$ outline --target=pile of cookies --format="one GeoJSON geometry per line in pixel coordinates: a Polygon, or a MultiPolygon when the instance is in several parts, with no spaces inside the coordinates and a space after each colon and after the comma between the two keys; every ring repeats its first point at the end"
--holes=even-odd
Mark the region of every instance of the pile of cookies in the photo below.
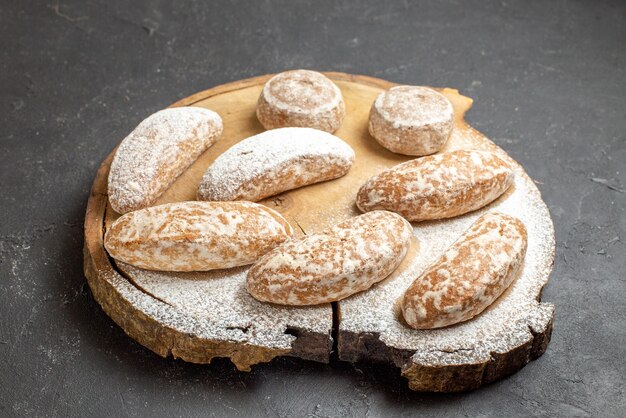
{"type": "MultiPolygon", "coordinates": [[[[341,127],[347,110],[340,89],[322,74],[304,69],[279,73],[266,83],[257,102],[256,116],[267,131],[242,140],[220,155],[207,169],[197,189],[197,201],[150,206],[204,152],[219,139],[223,129],[221,117],[211,110],[193,107],[172,108],[157,112],[140,123],[122,142],[113,158],[107,184],[110,207],[122,215],[105,233],[104,245],[111,257],[143,269],[170,271],[204,271],[253,264],[247,273],[247,291],[259,301],[300,306],[337,301],[367,289],[390,275],[407,255],[414,234],[410,223],[454,217],[479,209],[497,199],[513,184],[514,174],[508,163],[492,152],[465,150],[438,153],[451,135],[454,125],[453,107],[444,95],[426,87],[398,86],[381,93],[372,104],[368,127],[372,138],[391,152],[418,157],[376,174],[359,188],[355,204],[365,214],[345,220],[321,233],[296,238],[290,223],[277,212],[256,202],[289,190],[346,176],[355,160],[355,150],[333,133],[341,127]]],[[[477,220],[449,249],[408,287],[401,304],[406,324],[417,329],[439,328],[471,319],[492,304],[517,276],[525,255],[528,239],[523,222],[511,216],[491,211],[477,220]]]]}

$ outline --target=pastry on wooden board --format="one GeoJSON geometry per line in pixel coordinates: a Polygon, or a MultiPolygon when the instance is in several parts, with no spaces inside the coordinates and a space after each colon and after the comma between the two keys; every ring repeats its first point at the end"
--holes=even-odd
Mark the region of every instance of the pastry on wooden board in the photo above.
{"type": "Polygon", "coordinates": [[[316,129],[291,127],[274,129],[245,139],[228,149],[217,158],[204,174],[198,190],[198,200],[218,201],[241,200],[257,201],[296,188],[341,177],[347,173],[355,159],[354,150],[337,136],[316,129]]]}
{"type": "Polygon", "coordinates": [[[368,127],[370,134],[384,147],[393,152],[413,156],[420,156],[432,154],[440,150],[448,139],[454,126],[454,114],[452,104],[444,95],[428,87],[416,86],[396,86],[380,94],[373,103],[370,111],[368,127]]]}
{"type": "Polygon", "coordinates": [[[523,223],[515,217],[495,212],[490,212],[482,216],[423,273],[413,282],[405,292],[402,301],[402,311],[404,319],[410,327],[418,329],[431,329],[449,326],[471,319],[489,307],[511,284],[517,276],[524,260],[527,246],[527,232],[523,223]]]}
{"type": "Polygon", "coordinates": [[[309,127],[333,133],[342,125],[345,115],[345,105],[341,91],[329,78],[318,72],[307,70],[292,70],[280,73],[269,79],[265,84],[259,97],[256,112],[258,119],[265,129],[274,129],[284,127],[309,127]]]}
{"type": "Polygon", "coordinates": [[[366,290],[392,273],[404,258],[411,244],[412,228],[406,220],[395,213],[383,211],[373,211],[346,220],[321,233],[308,235],[299,240],[291,240],[269,252],[257,261],[249,270],[247,276],[247,288],[249,293],[258,300],[286,305],[303,306],[334,302],[366,290]]]}
{"type": "Polygon", "coordinates": [[[108,194],[112,208],[122,214],[149,206],[208,148],[218,139],[223,129],[222,120],[218,114],[210,110],[197,107],[182,107],[162,110],[150,116],[140,123],[122,142],[115,152],[108,178],[108,194]]]}
{"type": "Polygon", "coordinates": [[[396,212],[410,221],[415,222],[455,217],[481,208],[498,198],[514,183],[514,173],[508,163],[493,152],[470,150],[455,150],[408,161],[381,172],[371,178],[359,189],[356,200],[357,206],[364,212],[372,210],[387,210],[396,212]]]}
{"type": "Polygon", "coordinates": [[[115,221],[107,231],[104,238],[104,245],[109,254],[115,259],[144,269],[166,271],[203,271],[228,268],[251,264],[271,250],[288,240],[294,232],[291,225],[278,213],[268,207],[250,202],[195,202],[191,201],[159,205],[127,213],[115,221]]]}
{"type": "MultiPolygon", "coordinates": [[[[455,129],[441,151],[464,149],[494,152],[510,165],[515,174],[513,186],[486,208],[453,219],[415,224],[413,233],[419,241],[392,275],[369,289],[333,304],[340,317],[337,328],[339,358],[349,361],[383,361],[401,368],[412,390],[453,391],[470,389],[512,373],[543,352],[549,340],[553,307],[536,301],[550,271],[554,243],[550,218],[536,188],[520,166],[485,138],[464,123],[462,116],[472,102],[451,89],[442,90],[455,107],[455,129]],[[399,302],[401,295],[417,276],[416,272],[434,261],[485,211],[494,209],[518,217],[528,228],[529,239],[526,261],[519,277],[492,306],[472,320],[437,330],[413,330],[403,323],[399,302]]],[[[111,265],[102,248],[102,226],[108,227],[119,216],[109,208],[106,212],[106,178],[111,158],[104,163],[95,184],[86,219],[86,274],[95,297],[107,312],[129,335],[161,355],[173,355],[189,361],[204,363],[215,357],[229,357],[242,370],[280,355],[289,355],[326,362],[332,347],[332,308],[328,305],[290,308],[256,301],[245,290],[246,267],[215,271],[182,273],[144,270],[121,262],[111,265]],[[219,296],[230,302],[219,303],[219,296]]],[[[298,189],[259,203],[278,209],[299,231],[316,234],[315,225],[331,225],[358,214],[353,205],[357,190],[370,177],[401,162],[402,158],[382,154],[363,140],[362,127],[367,127],[369,105],[381,91],[390,87],[390,83],[368,78],[331,74],[330,78],[342,88],[349,107],[341,137],[355,150],[357,157],[352,168],[345,176],[333,181],[298,189]],[[327,212],[301,212],[294,206],[307,193],[326,200],[327,212]]],[[[226,132],[220,154],[238,140],[259,132],[249,130],[234,135],[227,130],[239,120],[245,131],[249,115],[254,115],[259,92],[269,76],[209,91],[188,100],[196,106],[209,107],[225,115],[225,103],[238,103],[242,110],[224,120],[226,132]]],[[[156,203],[193,199],[202,175],[215,157],[210,148],[156,203]]]]}

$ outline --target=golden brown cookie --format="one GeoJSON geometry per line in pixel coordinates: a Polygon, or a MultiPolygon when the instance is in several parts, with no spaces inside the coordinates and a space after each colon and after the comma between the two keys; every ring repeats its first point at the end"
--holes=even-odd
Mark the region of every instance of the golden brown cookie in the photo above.
{"type": "Polygon", "coordinates": [[[121,214],[149,206],[208,148],[214,143],[221,134],[223,129],[222,118],[215,112],[201,107],[181,107],[162,110],[153,114],[140,123],[121,143],[115,153],[108,178],[108,194],[111,205],[115,211],[121,214]]]}
{"type": "Polygon", "coordinates": [[[408,161],[386,170],[367,180],[357,193],[356,205],[364,212],[374,210],[388,210],[398,213],[410,221],[433,220],[454,217],[481,208],[499,197],[513,184],[514,174],[509,164],[492,151],[458,150],[408,161]]]}
{"type": "Polygon", "coordinates": [[[345,106],[340,89],[330,79],[318,72],[307,70],[292,70],[277,74],[266,83],[258,100],[256,113],[259,120],[266,129],[273,129],[283,127],[306,127],[318,129],[332,133],[340,127],[345,115],[345,106]]]}
{"type": "Polygon", "coordinates": [[[327,132],[309,128],[298,128],[293,127],[270,130],[242,140],[219,156],[206,171],[200,184],[197,196],[199,200],[219,201],[240,200],[257,201],[296,188],[341,177],[348,172],[355,158],[355,153],[349,145],[337,137],[327,132]]]}
{"type": "Polygon", "coordinates": [[[453,129],[454,114],[451,102],[444,96],[431,88],[416,86],[396,86],[379,95],[371,107],[369,121],[369,132],[382,146],[395,153],[417,156],[432,154],[440,150],[448,139],[453,129]]]}
{"type": "Polygon", "coordinates": [[[247,275],[247,288],[250,294],[258,300],[288,305],[313,305],[340,300],[360,291],[366,290],[392,273],[404,258],[409,248],[413,231],[409,223],[401,217],[393,213],[384,211],[375,211],[346,220],[323,233],[308,235],[299,240],[291,240],[273,250],[252,266],[247,275]]]}
{"type": "Polygon", "coordinates": [[[409,286],[404,295],[402,305],[403,316],[409,326],[418,329],[440,328],[468,320],[479,314],[494,302],[514,280],[523,262],[527,247],[527,232],[523,223],[515,217],[497,212],[490,212],[479,218],[440,258],[409,286]]]}
{"type": "Polygon", "coordinates": [[[286,240],[292,235],[293,230],[287,221],[279,214],[270,208],[250,202],[199,202],[192,201],[160,205],[132,212],[124,215],[114,222],[105,235],[104,244],[111,257],[137,267],[150,270],[173,271],[202,271],[252,264],[255,260],[286,240]]]}

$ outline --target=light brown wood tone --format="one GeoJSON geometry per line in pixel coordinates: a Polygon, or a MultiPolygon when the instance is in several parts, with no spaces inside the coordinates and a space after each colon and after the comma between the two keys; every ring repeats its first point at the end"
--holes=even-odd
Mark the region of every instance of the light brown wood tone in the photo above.
{"type": "MultiPolygon", "coordinates": [[[[240,370],[249,370],[251,365],[268,361],[277,356],[288,355],[327,362],[330,349],[326,335],[300,332],[290,348],[278,348],[232,341],[227,339],[207,339],[194,331],[194,326],[203,327],[202,319],[190,314],[175,303],[153,294],[112,262],[102,246],[103,232],[118,216],[107,203],[106,184],[112,153],[101,165],[91,191],[85,221],[85,273],[95,298],[102,306],[105,312],[133,338],[161,356],[171,355],[190,362],[209,363],[213,357],[229,357],[240,370]]],[[[293,226],[297,234],[318,232],[359,212],[354,202],[358,189],[368,178],[384,169],[413,158],[391,153],[376,142],[366,130],[370,107],[377,94],[396,84],[375,78],[337,73],[324,73],[341,87],[346,105],[346,120],[335,134],[350,144],[356,152],[356,161],[346,177],[287,192],[260,202],[281,212],[293,226]]],[[[493,353],[490,358],[459,364],[458,359],[441,357],[443,363],[423,362],[410,357],[415,351],[402,350],[386,345],[370,332],[357,333],[340,331],[339,351],[341,359],[391,362],[401,368],[412,389],[430,391],[454,391],[470,389],[512,373],[543,353],[550,338],[552,319],[552,309],[542,305],[550,317],[532,328],[533,336],[530,341],[504,352],[493,353]]],[[[263,84],[272,75],[267,75],[222,85],[196,94],[176,102],[171,106],[201,106],[217,111],[224,120],[223,136],[189,168],[160,198],[156,204],[194,199],[202,174],[215,158],[238,141],[264,131],[255,114],[255,106],[263,84]]],[[[467,125],[463,117],[473,102],[453,89],[439,89],[452,103],[455,110],[455,131],[471,133],[475,139],[472,147],[502,151],[490,141],[467,125]]],[[[526,183],[532,182],[515,162],[526,183]]],[[[553,251],[543,261],[551,266],[553,251]]],[[[330,305],[318,309],[327,316],[330,305]]],[[[415,245],[408,257],[417,252],[415,245]]],[[[546,268],[545,281],[550,272],[546,268]]]]}

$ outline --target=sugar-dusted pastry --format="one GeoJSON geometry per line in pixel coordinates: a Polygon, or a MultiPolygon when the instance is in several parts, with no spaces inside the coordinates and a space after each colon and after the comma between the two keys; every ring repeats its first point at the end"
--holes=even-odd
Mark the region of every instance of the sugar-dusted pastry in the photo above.
{"type": "Polygon", "coordinates": [[[255,201],[296,188],[340,177],[347,173],[355,158],[355,153],[349,145],[337,137],[327,132],[309,128],[278,128],[247,138],[236,144],[219,156],[207,170],[202,178],[198,192],[198,199],[215,201],[244,200],[255,201]]]}
{"type": "Polygon", "coordinates": [[[167,204],[151,207],[125,214],[113,223],[104,238],[104,245],[111,257],[134,266],[150,270],[177,271],[203,271],[251,264],[264,254],[285,241],[292,235],[293,231],[288,222],[279,214],[270,208],[250,202],[197,202],[193,201],[167,204]]]}
{"type": "Polygon", "coordinates": [[[357,194],[357,205],[362,211],[385,210],[396,212],[410,221],[433,220],[454,217],[480,208],[488,204],[500,196],[514,183],[514,173],[509,164],[493,152],[468,150],[459,150],[428,156],[402,163],[384,171],[366,181],[357,194]]]}
{"type": "Polygon", "coordinates": [[[401,217],[393,213],[384,211],[374,211],[342,222],[323,233],[308,235],[299,240],[291,240],[273,250],[253,265],[247,274],[247,289],[252,296],[259,300],[288,305],[313,305],[340,300],[360,291],[366,290],[392,273],[405,256],[409,248],[413,231],[409,223],[401,217]]]}
{"type": "Polygon", "coordinates": [[[308,127],[330,132],[336,131],[342,124],[345,114],[345,106],[341,91],[329,78],[318,72],[307,70],[293,70],[279,73],[267,81],[258,100],[256,113],[259,120],[266,129],[273,129],[283,127],[308,127]]]}
{"type": "Polygon", "coordinates": [[[511,284],[521,268],[527,250],[527,232],[523,223],[515,217],[497,212],[490,212],[481,217],[434,263],[411,284],[405,293],[402,302],[402,310],[405,321],[409,326],[419,329],[440,328],[468,320],[479,314],[494,302],[511,284]]]}
{"type": "Polygon", "coordinates": [[[435,153],[441,149],[451,134],[454,124],[454,115],[453,108],[450,102],[444,95],[430,88],[417,86],[396,86],[380,94],[371,107],[369,119],[369,132],[382,146],[395,153],[417,156],[421,156],[435,153]]]}
{"type": "Polygon", "coordinates": [[[124,213],[149,206],[209,147],[215,142],[222,132],[222,120],[217,113],[207,109],[196,107],[179,107],[162,110],[150,116],[140,123],[121,143],[115,153],[110,169],[108,180],[108,195],[112,208],[119,213],[124,213]]]}

